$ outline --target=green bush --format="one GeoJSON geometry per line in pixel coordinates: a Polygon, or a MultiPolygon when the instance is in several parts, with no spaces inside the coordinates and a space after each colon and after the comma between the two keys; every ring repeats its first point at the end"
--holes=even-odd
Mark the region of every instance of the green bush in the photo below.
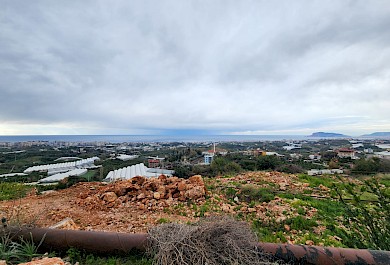
{"type": "Polygon", "coordinates": [[[30,190],[31,192],[32,187],[30,186],[19,183],[12,183],[6,182],[8,183],[0,183],[0,200],[9,200],[21,198],[25,196],[30,190]]]}
{"type": "Polygon", "coordinates": [[[246,185],[241,188],[241,190],[239,194],[239,198],[243,201],[252,202],[250,201],[268,202],[274,199],[275,197],[273,191],[267,188],[261,188],[251,185],[246,185]]]}
{"type": "Polygon", "coordinates": [[[352,184],[347,184],[337,187],[336,187],[340,200],[346,206],[346,216],[344,220],[344,225],[347,229],[345,232],[345,236],[347,240],[346,244],[350,247],[363,248],[367,248],[383,250],[390,250],[390,197],[389,188],[379,183],[378,179],[372,178],[365,181],[364,180],[365,188],[359,190],[352,184]],[[376,197],[376,200],[369,202],[363,201],[361,196],[366,193],[370,193],[376,197]],[[352,198],[349,202],[344,198],[350,197],[352,198]]]}
{"type": "Polygon", "coordinates": [[[229,160],[222,157],[218,157],[214,158],[210,166],[211,169],[214,175],[219,175],[232,174],[240,172],[242,169],[240,165],[235,162],[229,161],[229,160]]]}
{"type": "Polygon", "coordinates": [[[274,156],[259,156],[257,159],[257,169],[259,170],[263,170],[274,169],[282,163],[281,161],[278,157],[274,156]]]}
{"type": "Polygon", "coordinates": [[[300,215],[293,218],[287,219],[285,223],[291,226],[291,229],[300,230],[307,230],[313,227],[317,226],[316,220],[304,218],[304,217],[300,215]]]}
{"type": "Polygon", "coordinates": [[[301,166],[293,164],[285,164],[278,166],[276,169],[277,171],[282,172],[288,173],[292,174],[301,173],[304,171],[301,166]]]}

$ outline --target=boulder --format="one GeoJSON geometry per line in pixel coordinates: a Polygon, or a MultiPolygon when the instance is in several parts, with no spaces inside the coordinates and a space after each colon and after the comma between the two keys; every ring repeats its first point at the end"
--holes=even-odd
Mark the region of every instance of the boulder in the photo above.
{"type": "Polygon", "coordinates": [[[185,182],[183,181],[182,181],[178,183],[178,190],[181,191],[185,191],[187,188],[187,186],[185,182]]]}
{"type": "Polygon", "coordinates": [[[123,196],[127,194],[127,188],[125,187],[117,187],[114,192],[118,197],[123,196]]]}
{"type": "Polygon", "coordinates": [[[157,189],[157,192],[160,193],[161,197],[164,197],[166,193],[166,189],[164,185],[160,185],[157,189]]]}
{"type": "Polygon", "coordinates": [[[204,197],[205,194],[204,187],[198,186],[196,186],[191,189],[187,190],[185,193],[185,197],[189,199],[198,199],[204,197]]]}
{"type": "Polygon", "coordinates": [[[107,192],[102,195],[102,199],[107,202],[113,202],[119,197],[114,193],[116,192],[107,192]]]}
{"type": "Polygon", "coordinates": [[[189,178],[189,182],[192,184],[201,185],[203,186],[204,185],[203,178],[202,179],[201,175],[195,175],[189,178]]]}
{"type": "Polygon", "coordinates": [[[166,176],[162,174],[163,175],[161,175],[157,178],[162,181],[164,181],[168,178],[166,176]]]}
{"type": "Polygon", "coordinates": [[[137,184],[142,185],[145,181],[146,180],[145,177],[139,176],[135,176],[137,177],[133,177],[131,180],[131,181],[133,184],[137,184]]]}

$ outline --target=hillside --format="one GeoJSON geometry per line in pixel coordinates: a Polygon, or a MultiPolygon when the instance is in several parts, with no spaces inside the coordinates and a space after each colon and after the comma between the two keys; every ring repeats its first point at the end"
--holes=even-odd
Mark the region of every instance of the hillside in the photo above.
{"type": "Polygon", "coordinates": [[[321,132],[316,132],[312,133],[309,137],[327,138],[338,138],[351,137],[343,134],[336,133],[322,132],[321,132]]]}
{"type": "MultiPolygon", "coordinates": [[[[51,191],[41,195],[31,194],[27,197],[16,201],[0,201],[0,209],[7,217],[17,214],[27,223],[35,219],[38,226],[47,227],[55,224],[66,218],[71,218],[73,222],[71,228],[75,229],[126,232],[145,232],[154,225],[169,222],[190,223],[198,221],[200,217],[215,215],[231,215],[239,219],[249,221],[263,242],[280,242],[297,243],[331,246],[347,246],[340,229],[341,219],[345,210],[344,206],[332,197],[331,186],[340,180],[334,177],[310,177],[306,175],[295,175],[276,172],[260,172],[249,172],[232,177],[202,178],[198,175],[187,180],[176,178],[161,178],[147,179],[139,177],[126,181],[121,181],[109,184],[95,182],[79,183],[65,190],[51,191]]],[[[356,184],[360,181],[344,178],[343,182],[352,181],[356,184]]]]}
{"type": "Polygon", "coordinates": [[[374,132],[374,133],[362,135],[362,137],[387,137],[385,138],[390,137],[390,132],[374,132]]]}

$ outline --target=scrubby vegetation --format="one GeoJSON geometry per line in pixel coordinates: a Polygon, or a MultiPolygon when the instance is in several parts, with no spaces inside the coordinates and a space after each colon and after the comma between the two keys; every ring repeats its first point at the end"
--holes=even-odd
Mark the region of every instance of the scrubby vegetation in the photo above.
{"type": "Polygon", "coordinates": [[[0,200],[11,200],[20,198],[25,196],[28,192],[32,190],[32,187],[30,186],[25,185],[21,183],[5,182],[1,183],[0,181],[0,200]]]}
{"type": "MultiPolygon", "coordinates": [[[[216,178],[205,178],[206,187],[209,192],[204,200],[200,204],[193,201],[181,202],[170,207],[164,207],[164,213],[170,214],[159,218],[155,223],[166,225],[174,230],[180,226],[170,224],[175,221],[174,214],[184,217],[204,217],[216,214],[221,216],[229,215],[240,221],[246,222],[261,241],[357,248],[365,248],[389,250],[390,226],[390,175],[365,176],[364,178],[350,178],[330,176],[309,176],[305,174],[296,175],[262,171],[228,175],[216,178]]],[[[75,249],[71,249],[66,253],[58,253],[72,261],[77,261],[81,264],[153,264],[153,259],[140,255],[125,257],[116,256],[112,257],[105,257],[83,252],[75,249]]],[[[4,191],[9,191],[0,194],[6,199],[15,199],[29,191],[25,185],[10,183],[2,183],[4,191]]],[[[2,244],[3,258],[15,263],[19,258],[19,254],[10,254],[22,247],[12,243],[2,244]]],[[[188,231],[195,227],[190,225],[188,231]]],[[[158,252],[155,248],[154,255],[158,252]]]]}
{"type": "Polygon", "coordinates": [[[345,233],[348,239],[348,243],[351,247],[362,248],[367,248],[385,250],[390,250],[390,187],[380,183],[377,178],[372,178],[364,180],[364,186],[359,187],[350,183],[343,185],[343,189],[337,186],[337,191],[341,201],[346,208],[345,212],[346,216],[344,220],[344,224],[346,228],[345,233]],[[367,193],[372,195],[373,199],[369,202],[363,200],[362,197],[367,193]],[[345,196],[351,197],[350,201],[345,200],[345,196]]]}

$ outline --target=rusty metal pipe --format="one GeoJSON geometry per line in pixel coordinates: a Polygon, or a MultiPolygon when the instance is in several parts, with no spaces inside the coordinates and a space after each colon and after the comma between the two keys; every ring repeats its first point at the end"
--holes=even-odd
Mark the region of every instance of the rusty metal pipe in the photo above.
{"type": "Polygon", "coordinates": [[[269,253],[274,258],[283,260],[291,264],[295,264],[336,265],[364,265],[369,264],[386,265],[390,265],[390,251],[382,251],[362,249],[355,249],[341,248],[327,247],[286,244],[263,243],[259,243],[259,248],[266,253],[269,253]]]}
{"type": "MultiPolygon", "coordinates": [[[[11,235],[15,239],[21,237],[27,239],[32,238],[37,245],[44,237],[42,247],[63,250],[72,247],[89,251],[94,252],[110,254],[117,253],[128,253],[134,250],[139,250],[144,251],[147,243],[147,234],[135,234],[108,232],[69,230],[64,230],[44,228],[34,228],[30,229],[10,229],[11,235]]],[[[382,251],[359,249],[336,248],[300,245],[265,243],[259,242],[259,249],[268,254],[273,258],[283,260],[292,264],[302,264],[325,265],[331,264],[338,265],[363,265],[367,264],[378,265],[390,265],[390,251],[382,251]]]]}
{"type": "Polygon", "coordinates": [[[43,237],[42,248],[49,249],[63,250],[72,247],[98,253],[128,253],[133,250],[140,250],[144,252],[147,241],[147,234],[133,234],[109,232],[74,230],[67,230],[43,228],[34,228],[30,229],[11,229],[10,234],[12,238],[17,239],[21,238],[28,239],[32,239],[34,243],[39,244],[43,237]]]}

